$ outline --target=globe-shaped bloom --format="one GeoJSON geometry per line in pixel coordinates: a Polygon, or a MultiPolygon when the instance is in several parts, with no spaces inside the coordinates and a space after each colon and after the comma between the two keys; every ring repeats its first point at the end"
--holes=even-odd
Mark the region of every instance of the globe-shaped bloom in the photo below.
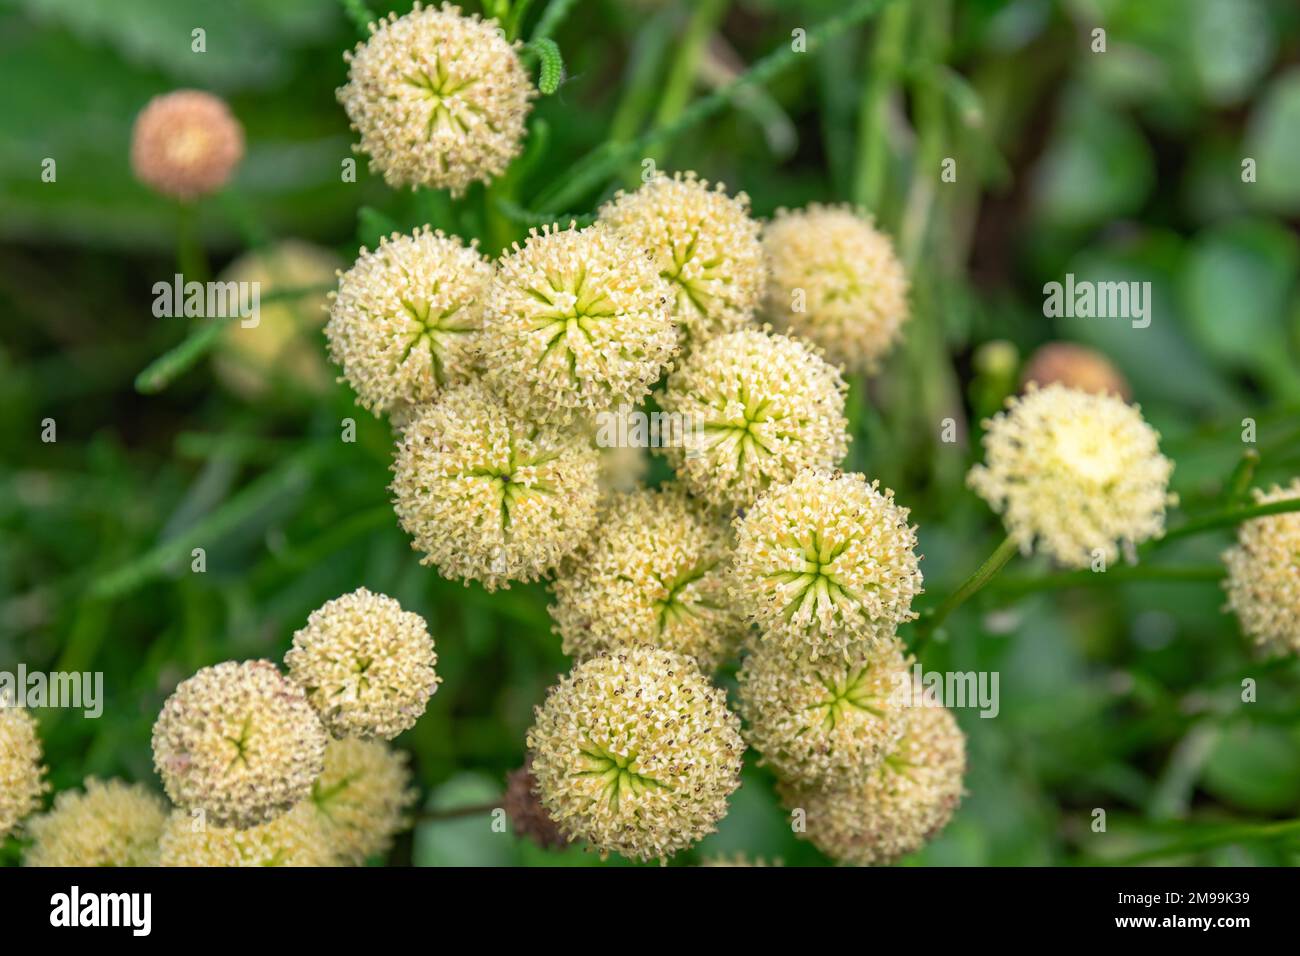
{"type": "Polygon", "coordinates": [[[1049,342],[1035,351],[1026,364],[1021,376],[1024,384],[1035,382],[1041,389],[1055,382],[1075,390],[1098,394],[1114,394],[1127,401],[1131,398],[1131,390],[1125,378],[1108,358],[1098,351],[1071,342],[1049,342]]]}
{"type": "Polygon", "coordinates": [[[131,164],[136,178],[159,194],[184,201],[190,201],[217,191],[227,183],[244,154],[244,131],[223,100],[205,92],[194,90],[178,90],[152,99],[136,118],[132,133],[131,164]]]}
{"type": "Polygon", "coordinates": [[[780,784],[779,791],[788,808],[804,812],[805,838],[834,860],[855,865],[881,865],[891,863],[920,848],[947,824],[961,799],[965,769],[965,740],[953,717],[945,708],[927,705],[915,707],[908,716],[908,730],[896,751],[859,779],[831,788],[780,784]]]}
{"type": "Polygon", "coordinates": [[[735,652],[744,631],[743,623],[730,609],[726,589],[726,565],[731,551],[725,522],[690,500],[678,487],[659,490],[640,490],[614,496],[601,515],[595,532],[579,552],[565,562],[551,587],[557,599],[549,610],[563,641],[563,651],[580,659],[634,645],[647,644],[680,653],[696,661],[707,674],[735,652]]]}
{"type": "Polygon", "coordinates": [[[710,685],[691,661],[667,650],[638,646],[580,663],[552,689],[527,736],[540,799],[562,833],[603,853],[615,852],[635,860],[663,859],[708,835],[726,812],[728,796],[738,787],[744,745],[735,716],[727,709],[723,692],[710,685]]]}
{"type": "Polygon", "coordinates": [[[0,693],[0,839],[9,834],[21,820],[40,806],[41,798],[48,788],[44,775],[41,747],[34,719],[23,709],[11,704],[0,693]]]}
{"type": "Polygon", "coordinates": [[[335,737],[392,738],[414,725],[424,711],[440,680],[435,671],[437,656],[426,623],[419,615],[404,610],[395,599],[362,588],[332,600],[311,613],[306,626],[295,633],[292,646],[284,658],[291,680],[301,686],[326,727],[335,737]]]}
{"type": "Polygon", "coordinates": [[[438,10],[416,2],[412,11],[401,18],[393,14],[370,25],[371,36],[344,57],[349,66],[349,82],[336,93],[361,141],[355,150],[366,154],[389,185],[445,189],[459,197],[472,182],[489,182],[502,173],[522,149],[526,119],[536,93],[519,58],[516,45],[509,43],[495,23],[461,15],[460,8],[445,4],[438,10]]]}
{"type": "Polygon", "coordinates": [[[391,489],[400,524],[413,538],[412,547],[424,553],[421,563],[435,565],[445,577],[477,580],[490,590],[514,580],[536,580],[577,548],[594,526],[599,495],[597,452],[585,434],[577,430],[532,425],[502,405],[480,382],[452,389],[407,425],[397,446],[391,489]]]}
{"type": "Polygon", "coordinates": [[[637,248],[653,251],[661,277],[668,281],[674,293],[673,315],[682,333],[684,346],[697,344],[718,334],[737,330],[749,323],[762,295],[766,278],[758,223],[749,216],[749,197],[743,192],[729,198],[722,183],[710,190],[708,182],[688,173],[670,178],[660,174],[630,194],[621,192],[601,209],[600,220],[614,227],[637,248]]]}
{"type": "MultiPolygon", "coordinates": [[[[1273,654],[1300,653],[1300,512],[1288,512],[1245,521],[1238,526],[1236,546],[1224,553],[1228,574],[1226,584],[1229,606],[1237,615],[1243,630],[1258,646],[1273,654]]],[[[1300,479],[1294,479],[1286,488],[1275,486],[1267,491],[1255,490],[1253,494],[1258,505],[1300,498],[1300,479]]]]}
{"type": "Polygon", "coordinates": [[[1108,565],[1118,558],[1121,547],[1130,559],[1136,544],[1163,533],[1166,507],[1177,502],[1167,489],[1174,463],[1159,453],[1158,434],[1143,418],[1139,409],[1113,396],[1085,393],[1056,384],[1040,389],[1031,383],[1023,397],[1007,399],[1008,410],[985,422],[985,462],[972,468],[967,483],[1001,515],[1009,535],[1026,554],[1035,547],[1067,567],[1087,568],[1100,556],[1108,565]]]}
{"type": "Polygon", "coordinates": [[[371,251],[363,247],[354,266],[340,276],[338,292],[330,294],[330,317],[325,330],[332,358],[356,393],[359,404],[377,414],[389,414],[429,402],[447,387],[464,383],[472,376],[479,347],[485,294],[493,269],[476,248],[425,226],[409,235],[392,234],[371,251]]]}
{"type": "Polygon", "coordinates": [[[771,484],[789,481],[806,468],[834,468],[847,452],[847,421],[844,416],[845,384],[838,371],[798,340],[757,330],[743,330],[714,338],[696,350],[670,376],[658,402],[665,412],[681,417],[686,441],[662,450],[688,490],[711,504],[724,509],[746,508],[771,484]]]}
{"type": "Polygon", "coordinates": [[[763,242],[769,273],[766,301],[767,314],[778,327],[809,339],[824,349],[829,360],[853,371],[872,371],[899,336],[908,315],[908,281],[888,237],[874,228],[870,220],[848,208],[813,204],[802,210],[780,210],[764,230],[763,242]]]}
{"type": "Polygon", "coordinates": [[[166,867],[321,867],[338,865],[338,859],[328,841],[319,816],[310,802],[304,802],[266,823],[245,829],[218,827],[202,817],[179,810],[173,811],[163,828],[159,846],[159,865],[166,867]]]}
{"type": "Polygon", "coordinates": [[[202,811],[207,826],[246,828],[274,819],[307,797],[322,768],[327,734],[300,687],[284,678],[272,662],[259,660],[240,663],[228,662],[202,669],[179,685],[165,703],[153,728],[153,760],[169,797],[181,809],[202,811]]]}
{"type": "Polygon", "coordinates": [[[734,603],[758,625],[764,643],[780,647],[788,656],[843,656],[855,654],[879,639],[891,637],[897,625],[917,616],[909,609],[922,584],[915,528],[909,524],[909,510],[895,504],[892,492],[858,474],[833,473],[809,469],[785,484],[773,485],[735,523],[737,542],[731,587],[734,603]]]}
{"type": "Polygon", "coordinates": [[[873,650],[847,661],[838,657],[793,662],[776,648],[761,648],[748,656],[739,674],[739,712],[745,723],[745,740],[758,751],[782,781],[807,786],[835,786],[866,775],[896,749],[908,724],[907,692],[910,679],[908,663],[896,639],[873,650]]]}
{"type": "Polygon", "coordinates": [[[320,327],[325,323],[328,301],[324,287],[332,285],[343,262],[333,251],[291,238],[242,255],[223,271],[218,281],[254,284],[258,287],[259,304],[256,324],[234,321],[227,323],[214,354],[214,370],[223,384],[244,399],[256,402],[275,392],[280,383],[286,383],[312,396],[326,392],[333,378],[319,346],[320,327]]]}
{"type": "Polygon", "coordinates": [[[312,788],[311,799],[327,843],[343,864],[363,865],[367,859],[388,852],[396,834],[409,825],[408,814],[419,794],[412,788],[406,754],[381,741],[349,739],[331,741],[326,749],[324,770],[312,788]]]}
{"type": "Polygon", "coordinates": [[[91,778],[86,780],[84,792],[66,791],[59,793],[51,810],[30,820],[26,826],[33,842],[24,857],[24,865],[38,867],[136,867],[157,865],[159,838],[168,815],[166,802],[142,785],[113,780],[102,782],[91,778]]]}
{"type": "Polygon", "coordinates": [[[564,422],[643,400],[677,351],[677,334],[670,310],[672,295],[668,284],[660,277],[653,256],[627,242],[609,226],[599,223],[586,228],[534,230],[528,239],[500,261],[488,294],[484,331],[484,361],[488,381],[513,409],[535,420],[564,422]]]}

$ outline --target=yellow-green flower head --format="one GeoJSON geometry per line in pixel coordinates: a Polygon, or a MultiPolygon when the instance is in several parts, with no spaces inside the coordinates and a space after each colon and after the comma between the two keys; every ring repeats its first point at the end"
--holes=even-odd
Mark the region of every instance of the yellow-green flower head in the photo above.
{"type": "Polygon", "coordinates": [[[219,190],[227,183],[245,153],[243,129],[224,101],[208,93],[195,90],[178,90],[153,98],[137,116],[132,132],[131,163],[136,178],[159,194],[184,201],[191,201],[219,190]]]}
{"type": "Polygon", "coordinates": [[[711,189],[708,183],[691,172],[670,177],[660,174],[631,194],[621,192],[601,209],[600,219],[619,230],[636,248],[654,252],[660,275],[671,284],[674,295],[673,315],[683,335],[683,344],[695,345],[718,334],[739,329],[749,322],[761,298],[766,278],[758,223],[749,216],[749,197],[743,192],[729,198],[722,183],[711,189]]]}
{"type": "Polygon", "coordinates": [[[305,290],[332,285],[343,260],[330,250],[292,238],[240,256],[223,271],[218,281],[257,284],[260,303],[257,324],[245,326],[243,321],[227,322],[214,357],[214,370],[224,385],[248,401],[258,401],[273,393],[280,382],[287,382],[309,394],[320,395],[327,390],[333,378],[319,348],[320,327],[324,324],[328,303],[326,291],[305,291],[291,297],[265,301],[270,295],[282,296],[293,290],[305,290]]]}
{"type": "Polygon", "coordinates": [[[887,865],[920,848],[947,825],[964,792],[965,739],[950,712],[939,706],[917,706],[908,715],[908,729],[898,749],[857,781],[831,788],[779,784],[779,791],[788,808],[804,811],[806,832],[802,835],[833,860],[856,865],[887,865]]]}
{"type": "Polygon", "coordinates": [[[204,819],[181,810],[174,810],[165,824],[160,840],[160,865],[164,867],[321,867],[338,865],[338,859],[328,841],[319,817],[310,802],[304,802],[266,823],[246,829],[219,827],[204,819]]]}
{"type": "Polygon", "coordinates": [[[445,388],[470,380],[481,330],[485,292],[493,270],[476,248],[426,226],[409,235],[391,234],[372,252],[363,247],[355,266],[340,275],[338,292],[330,294],[330,318],[325,328],[331,355],[356,393],[359,404],[378,415],[431,401],[445,388]]]}
{"type": "Polygon", "coordinates": [[[246,662],[227,662],[202,669],[179,685],[165,703],[153,728],[154,763],[170,799],[181,809],[203,811],[208,826],[248,828],[278,817],[306,797],[322,768],[327,734],[301,688],[283,677],[273,662],[258,660],[246,662]]]}
{"type": "Polygon", "coordinates": [[[126,867],[153,866],[157,864],[159,838],[168,815],[166,803],[142,785],[126,783],[116,779],[103,782],[90,778],[85,781],[85,792],[65,791],[57,795],[52,810],[29,821],[26,827],[34,842],[24,855],[24,865],[36,867],[126,867]]]}
{"type": "Polygon", "coordinates": [[[813,786],[833,786],[847,779],[860,779],[895,750],[907,726],[909,711],[899,690],[907,690],[908,663],[896,638],[847,662],[837,656],[815,661],[792,661],[777,648],[762,647],[748,656],[739,674],[739,712],[745,723],[745,740],[759,752],[778,777],[790,783],[813,786]]]}
{"type": "Polygon", "coordinates": [[[41,747],[35,720],[23,709],[10,704],[0,694],[0,840],[9,834],[23,818],[37,809],[48,786],[44,776],[41,747]]]}
{"type": "Polygon", "coordinates": [[[670,312],[671,290],[659,274],[653,258],[624,240],[610,226],[600,223],[584,228],[533,230],[523,246],[501,259],[489,288],[484,329],[486,374],[492,387],[515,409],[537,421],[567,421],[580,413],[588,417],[624,403],[638,404],[669,364],[676,351],[677,331],[670,312]]]}
{"type": "Polygon", "coordinates": [[[457,197],[473,182],[491,182],[521,153],[527,116],[536,93],[517,54],[518,44],[509,44],[496,22],[461,15],[459,7],[424,8],[417,2],[410,13],[400,18],[393,14],[370,25],[371,36],[344,57],[349,65],[349,82],[336,93],[361,141],[355,150],[369,155],[372,167],[382,173],[388,185],[447,189],[457,197]]]}
{"type": "Polygon", "coordinates": [[[423,617],[404,610],[395,599],[362,588],[326,603],[310,615],[306,626],[295,633],[292,646],[284,658],[292,680],[302,687],[326,728],[336,737],[391,738],[414,725],[424,711],[440,680],[435,671],[437,659],[433,641],[423,617]]]}
{"type": "Polygon", "coordinates": [[[725,567],[731,552],[726,525],[714,514],[693,503],[680,489],[670,487],[659,490],[639,490],[614,496],[601,515],[595,533],[573,557],[565,561],[552,586],[557,601],[549,608],[566,653],[582,659],[639,644],[647,644],[690,656],[708,674],[735,652],[745,627],[730,610],[726,592],[725,567]]]}
{"type": "Polygon", "coordinates": [[[406,754],[381,741],[347,739],[330,741],[326,751],[324,770],[312,789],[311,799],[328,843],[343,864],[363,865],[367,859],[388,852],[396,834],[409,825],[408,813],[419,795],[412,786],[406,754]]]}
{"type": "Polygon", "coordinates": [[[687,489],[718,508],[746,508],[771,484],[789,481],[806,468],[834,468],[846,454],[848,438],[844,407],[846,386],[839,372],[797,339],[756,330],[743,330],[714,338],[694,351],[669,378],[658,404],[692,424],[682,445],[663,450],[687,489]]]}
{"type": "MultiPolygon", "coordinates": [[[[1243,630],[1259,646],[1274,654],[1300,653],[1300,513],[1288,512],[1245,521],[1237,527],[1237,545],[1223,554],[1229,574],[1226,583],[1229,607],[1237,614],[1243,630]]],[[[1275,486],[1267,492],[1257,489],[1253,493],[1257,505],[1300,498],[1300,479],[1295,479],[1285,488],[1275,486]]]]}
{"type": "Polygon", "coordinates": [[[398,443],[391,488],[398,520],[413,540],[412,547],[424,553],[423,564],[436,566],[446,578],[476,580],[491,590],[515,580],[533,581],[553,568],[580,545],[595,524],[599,492],[597,451],[584,433],[577,430],[533,425],[510,411],[479,382],[451,390],[407,425],[398,443]]]}
{"type": "Polygon", "coordinates": [[[789,656],[846,657],[868,647],[880,637],[890,638],[897,625],[916,617],[910,606],[922,587],[915,528],[909,524],[909,510],[894,503],[893,492],[859,475],[808,469],[789,482],[771,487],[735,522],[737,542],[731,587],[734,603],[759,626],[764,644],[778,646],[789,656]]]}
{"type": "Polygon", "coordinates": [[[1163,534],[1165,509],[1177,501],[1167,490],[1174,463],[1159,453],[1158,434],[1142,417],[1139,409],[1113,396],[1086,393],[1055,384],[1039,390],[1032,382],[1023,397],[1007,399],[1008,410],[984,422],[985,463],[972,467],[967,482],[1002,517],[1009,534],[1026,554],[1035,547],[1066,567],[1087,568],[1099,553],[1108,565],[1118,558],[1121,546],[1130,559],[1135,544],[1163,534]]]}
{"type": "Polygon", "coordinates": [[[806,337],[821,346],[830,360],[853,371],[872,371],[897,338],[908,315],[908,281],[888,237],[874,228],[870,220],[848,208],[813,204],[802,210],[780,210],[764,230],[763,241],[769,273],[766,302],[767,313],[779,327],[806,337]]]}
{"type": "Polygon", "coordinates": [[[739,733],[739,721],[726,707],[724,693],[711,685],[690,660],[662,649],[638,646],[580,663],[551,690],[527,736],[540,798],[555,823],[569,839],[582,840],[601,853],[615,852],[635,860],[663,859],[707,836],[726,813],[728,796],[738,787],[744,744],[739,733]]]}

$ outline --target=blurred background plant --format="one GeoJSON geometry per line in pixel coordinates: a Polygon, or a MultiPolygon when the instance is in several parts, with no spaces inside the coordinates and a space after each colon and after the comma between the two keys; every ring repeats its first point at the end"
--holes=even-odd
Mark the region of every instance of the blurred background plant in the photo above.
{"type": "MultiPolygon", "coordinates": [[[[55,790],[113,774],[154,784],[148,734],[163,698],[196,668],[230,658],[280,657],[313,607],[364,584],[426,617],[437,640],[443,685],[423,719],[402,737],[430,813],[501,801],[506,773],[521,764],[532,708],[566,665],[539,584],[490,593],[448,582],[418,565],[387,504],[390,429],[358,408],[326,363],[318,307],[331,270],[386,233],[428,223],[497,251],[554,213],[588,214],[617,187],[636,184],[645,158],[747,191],[759,217],[816,200],[862,204],[893,237],[912,274],[914,318],[878,377],[852,380],[850,466],[893,488],[919,524],[929,608],[939,603],[1002,539],[998,521],[962,482],[979,451],[979,423],[1019,386],[1023,362],[1041,344],[1064,338],[1104,352],[1163,436],[1185,512],[1203,514],[1240,499],[1243,451],[1259,453],[1255,484],[1285,483],[1300,470],[1300,244],[1300,9],[1286,0],[1026,0],[639,2],[551,0],[506,23],[523,39],[549,33],[564,56],[564,82],[534,110],[526,153],[501,181],[453,203],[445,193],[392,191],[358,159],[355,183],[341,175],[353,139],[333,92],[347,77],[341,53],[356,42],[355,3],[306,0],[181,0],[0,0],[0,311],[0,668],[103,671],[107,702],[98,721],[62,709],[37,712],[55,790]],[[131,176],[130,125],[150,97],[180,86],[221,94],[245,128],[247,155],[230,187],[196,205],[192,223],[131,176]],[[211,272],[266,276],[292,333],[250,349],[236,328],[153,317],[151,290],[199,247],[211,272]],[[1155,307],[1148,329],[1111,319],[1044,319],[1042,286],[1069,273],[1079,280],[1150,281],[1155,307]],[[839,15],[855,22],[818,38],[817,24],[839,15]],[[206,573],[190,573],[192,548],[206,549],[206,573]],[[725,86],[761,60],[757,82],[725,86]],[[1257,443],[1242,444],[1243,418],[1256,421],[1257,443]],[[193,29],[205,29],[205,53],[192,52],[193,29]],[[58,441],[40,440],[48,418],[58,441]]],[[[1001,708],[995,720],[957,712],[970,741],[969,795],[952,825],[910,862],[960,865],[1119,862],[1279,864],[1300,862],[1300,670],[1293,658],[1258,662],[1223,604],[1218,556],[1232,537],[1230,527],[1145,549],[1139,572],[1062,578],[1037,561],[1018,563],[926,640],[919,655],[926,669],[1000,672],[1001,708]],[[1245,678],[1256,681],[1256,703],[1241,703],[1245,678]],[[1106,832],[1093,832],[1094,808],[1107,810],[1106,832]]],[[[595,864],[579,850],[544,850],[471,817],[421,822],[389,859],[420,864],[595,864]]],[[[679,862],[741,851],[795,865],[822,859],[792,835],[765,770],[751,766],[720,831],[679,862]]],[[[0,858],[16,863],[21,845],[10,837],[0,858]]]]}

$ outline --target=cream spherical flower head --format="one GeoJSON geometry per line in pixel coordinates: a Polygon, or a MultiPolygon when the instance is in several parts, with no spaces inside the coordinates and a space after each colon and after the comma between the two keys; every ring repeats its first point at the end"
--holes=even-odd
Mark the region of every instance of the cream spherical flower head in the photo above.
{"type": "Polygon", "coordinates": [[[157,865],[159,838],[168,815],[166,802],[142,785],[126,783],[116,779],[103,782],[91,778],[86,780],[84,792],[66,791],[59,793],[51,810],[30,820],[26,827],[34,842],[24,855],[24,865],[36,867],[136,867],[157,865]]]}
{"type": "Polygon", "coordinates": [[[418,615],[404,610],[395,599],[362,588],[332,600],[311,613],[305,627],[297,631],[285,659],[290,679],[303,688],[324,725],[336,737],[391,738],[414,725],[424,711],[440,680],[435,671],[437,656],[425,620],[418,615]]]}
{"type": "Polygon", "coordinates": [[[669,282],[674,294],[673,316],[682,332],[683,345],[696,345],[720,333],[738,330],[750,321],[762,295],[766,277],[758,223],[749,216],[749,197],[743,192],[729,198],[722,183],[713,188],[692,173],[670,177],[660,174],[630,194],[621,192],[600,210],[600,220],[614,227],[637,248],[654,252],[660,275],[669,282]]]}
{"type": "Polygon", "coordinates": [[[638,646],[580,663],[552,689],[527,737],[540,799],[561,832],[571,839],[582,839],[602,854],[614,852],[636,860],[662,859],[691,845],[712,831],[726,812],[728,798],[738,785],[744,747],[736,718],[726,707],[724,693],[711,685],[688,658],[661,649],[638,646]]]}
{"type": "Polygon", "coordinates": [[[805,337],[821,346],[830,360],[853,371],[871,371],[899,337],[908,315],[908,281],[888,237],[874,228],[870,220],[848,208],[813,204],[802,210],[780,210],[763,231],[763,243],[769,274],[766,301],[767,314],[779,327],[805,337]]]}
{"type": "Polygon", "coordinates": [[[908,718],[908,729],[897,750],[857,780],[837,787],[810,787],[781,783],[778,789],[787,807],[805,812],[805,837],[830,858],[854,865],[887,865],[920,848],[947,825],[964,792],[965,739],[950,712],[940,706],[926,705],[912,708],[908,718]]]}
{"type": "Polygon", "coordinates": [[[1109,565],[1119,557],[1121,547],[1131,560],[1135,544],[1163,534],[1165,510],[1178,499],[1167,491],[1173,463],[1159,453],[1158,434],[1142,417],[1139,409],[1113,396],[1086,393],[1055,384],[1041,390],[1031,383],[1023,397],[1007,399],[1007,410],[984,422],[985,463],[972,467],[967,483],[1002,516],[1009,535],[1026,554],[1035,547],[1065,567],[1088,568],[1099,554],[1109,565]]]}
{"type": "Polygon", "coordinates": [[[860,779],[896,749],[908,724],[909,709],[899,689],[906,691],[910,666],[897,639],[847,661],[838,657],[793,662],[777,648],[761,647],[747,657],[739,675],[739,712],[745,723],[745,740],[758,751],[780,779],[790,783],[811,786],[832,786],[846,779],[860,779]]]}
{"type": "Polygon", "coordinates": [[[325,329],[331,356],[355,391],[360,405],[379,415],[432,401],[444,388],[466,382],[472,376],[481,330],[485,292],[492,273],[491,264],[474,247],[426,226],[409,235],[391,234],[373,252],[364,248],[353,267],[340,275],[338,291],[330,294],[330,317],[325,329]]]}
{"type": "Polygon", "coordinates": [[[0,693],[0,840],[9,834],[21,820],[40,806],[41,798],[49,787],[44,777],[45,769],[42,763],[42,753],[35,720],[23,709],[9,704],[0,693]]]}
{"type": "Polygon", "coordinates": [[[458,6],[423,7],[417,2],[410,13],[398,18],[394,13],[370,25],[371,36],[344,57],[349,65],[349,82],[336,93],[361,141],[354,149],[369,156],[373,168],[381,171],[388,185],[448,189],[454,197],[461,195],[472,182],[491,182],[521,153],[527,116],[536,93],[517,54],[518,45],[509,43],[496,23],[462,15],[458,6]]]}
{"type": "Polygon", "coordinates": [[[536,580],[576,549],[594,526],[599,495],[597,451],[582,431],[534,425],[509,410],[478,382],[451,390],[408,424],[398,442],[391,486],[398,520],[412,539],[412,547],[424,553],[423,564],[436,566],[445,577],[480,581],[489,591],[514,580],[536,580]]]}
{"type": "Polygon", "coordinates": [[[677,331],[670,313],[671,292],[650,255],[627,242],[609,226],[600,223],[584,228],[533,230],[525,244],[500,260],[488,294],[484,332],[484,362],[488,381],[511,407],[535,420],[563,422],[641,400],[670,363],[677,346],[677,331]]]}
{"type": "Polygon", "coordinates": [[[412,787],[406,755],[383,742],[349,738],[331,741],[326,750],[324,770],[312,789],[311,799],[327,843],[342,863],[362,866],[368,858],[388,852],[396,834],[409,825],[408,813],[419,795],[412,787]]]}
{"type": "Polygon", "coordinates": [[[564,563],[552,586],[557,601],[549,607],[566,654],[582,659],[641,643],[683,654],[696,661],[707,674],[733,654],[744,632],[744,624],[728,607],[725,571],[731,548],[726,525],[714,514],[694,503],[677,487],[654,490],[643,489],[614,496],[600,516],[596,530],[581,550],[564,563]]]}
{"type": "MultiPolygon", "coordinates": [[[[1237,545],[1223,554],[1229,575],[1226,581],[1229,607],[1237,614],[1243,630],[1258,646],[1273,654],[1300,654],[1300,512],[1286,512],[1242,522],[1237,528],[1237,545]]],[[[1295,479],[1286,488],[1275,486],[1266,492],[1256,489],[1253,493],[1256,504],[1266,504],[1300,498],[1300,479],[1295,479]]]]}
{"type": "Polygon", "coordinates": [[[743,330],[714,338],[696,350],[669,376],[665,390],[658,396],[660,407],[689,423],[684,443],[662,450],[687,489],[718,508],[746,508],[771,484],[789,481],[806,468],[834,468],[846,454],[848,438],[844,406],[846,386],[839,372],[797,339],[756,330],[743,330]]]}
{"type": "Polygon", "coordinates": [[[486,380],[511,407],[533,420],[562,423],[641,401],[677,352],[677,329],[668,306],[672,296],[647,253],[631,245],[609,226],[599,222],[584,229],[536,229],[497,264],[497,274],[490,286],[484,328],[486,380]]]}
{"type": "Polygon", "coordinates": [[[165,703],[153,728],[154,764],[172,801],[184,810],[202,810],[208,826],[248,828],[282,815],[307,796],[321,770],[327,734],[301,688],[284,678],[272,662],[258,660],[240,663],[227,662],[203,669],[179,685],[165,703]]]}
{"type": "Polygon", "coordinates": [[[224,385],[248,401],[257,401],[271,394],[281,382],[287,382],[309,394],[318,396],[327,390],[333,378],[319,348],[320,327],[325,323],[328,302],[325,290],[313,288],[332,285],[343,261],[331,250],[292,238],[242,255],[225,269],[217,281],[257,284],[259,301],[256,324],[245,325],[243,321],[229,322],[220,337],[213,368],[224,385]],[[304,290],[288,298],[278,298],[293,290],[304,290]],[[260,301],[274,294],[275,301],[260,301]]]}
{"type": "Polygon", "coordinates": [[[731,592],[736,606],[758,625],[765,645],[777,646],[790,657],[851,656],[883,637],[889,639],[897,625],[916,617],[910,606],[922,587],[915,528],[909,524],[909,510],[894,503],[893,492],[859,474],[806,470],[785,484],[771,486],[735,523],[737,538],[731,592]]]}
{"type": "Polygon", "coordinates": [[[132,133],[131,164],[136,178],[159,194],[189,202],[218,190],[227,183],[244,154],[244,137],[242,128],[222,99],[198,90],[178,90],[152,99],[136,118],[132,133]]]}
{"type": "Polygon", "coordinates": [[[246,829],[220,827],[182,810],[173,811],[163,828],[159,846],[159,865],[166,867],[322,867],[338,865],[338,859],[329,843],[318,814],[310,802],[304,802],[266,823],[246,829]]]}

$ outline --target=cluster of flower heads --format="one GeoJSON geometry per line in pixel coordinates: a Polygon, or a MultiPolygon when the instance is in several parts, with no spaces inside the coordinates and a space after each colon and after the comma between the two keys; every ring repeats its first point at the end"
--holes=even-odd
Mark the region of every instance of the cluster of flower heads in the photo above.
{"type": "MultiPolygon", "coordinates": [[[[405,756],[386,742],[415,723],[438,686],[434,643],[423,620],[388,597],[362,588],[314,611],[286,656],[287,676],[271,661],[227,662],[203,669],[179,684],[164,704],[153,729],[154,762],[172,806],[140,784],[88,779],[83,791],[62,791],[49,811],[31,817],[22,825],[31,842],[23,861],[30,866],[302,866],[357,865],[388,850],[395,834],[408,825],[408,813],[416,798],[405,756]]],[[[0,706],[0,837],[38,808],[45,785],[34,721],[22,709],[0,706]]]]}

